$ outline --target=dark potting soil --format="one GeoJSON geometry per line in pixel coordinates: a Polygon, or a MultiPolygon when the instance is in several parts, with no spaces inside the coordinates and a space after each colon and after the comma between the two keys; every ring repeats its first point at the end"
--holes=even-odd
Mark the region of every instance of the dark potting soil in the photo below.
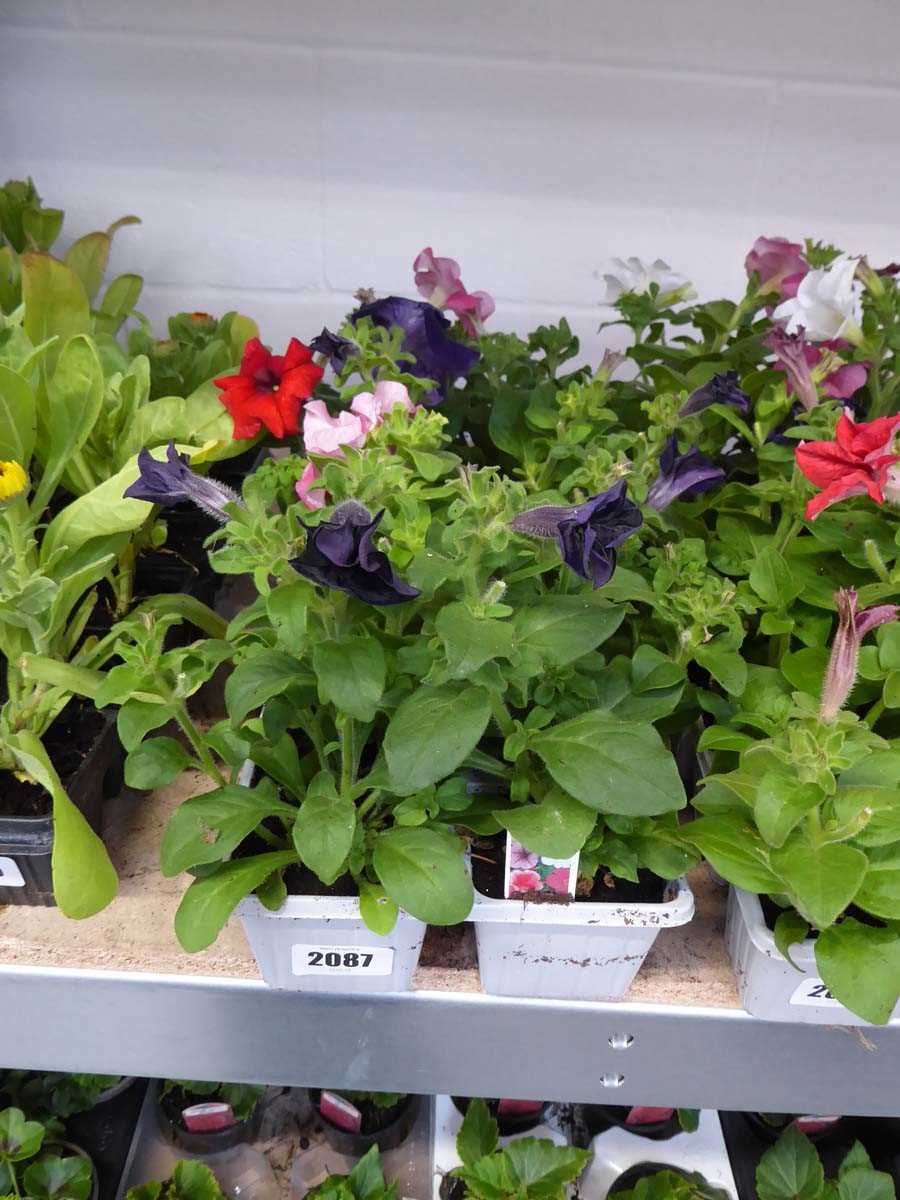
{"type": "MultiPolygon", "coordinates": [[[[360,1112],[361,1120],[360,1135],[370,1135],[378,1133],[386,1129],[398,1119],[410,1103],[410,1098],[407,1094],[398,1103],[386,1108],[380,1107],[370,1100],[355,1097],[350,1093],[337,1091],[333,1094],[341,1096],[350,1102],[360,1112]]],[[[318,1110],[318,1094],[316,1094],[314,1102],[318,1114],[322,1120],[326,1120],[318,1110]]]]}
{"type": "MultiPolygon", "coordinates": [[[[89,702],[73,699],[48,729],[42,740],[52,763],[64,787],[90,752],[105,726],[106,717],[89,702]]],[[[0,787],[0,817],[47,817],[52,811],[52,799],[42,787],[16,779],[12,772],[3,772],[0,787]]]]}
{"type": "MultiPolygon", "coordinates": [[[[785,910],[768,896],[760,895],[760,901],[766,925],[770,932],[774,932],[775,925],[778,918],[785,910]]],[[[861,923],[874,928],[886,928],[886,923],[852,904],[842,915],[852,917],[861,923]]],[[[814,940],[817,936],[817,930],[810,930],[808,936],[814,940]]],[[[836,923],[841,923],[842,917],[836,923]]]]}
{"type": "MultiPolygon", "coordinates": [[[[640,869],[638,883],[617,879],[602,869],[595,876],[591,893],[573,897],[575,902],[610,903],[663,903],[667,882],[648,870],[640,869]]],[[[505,851],[505,834],[493,838],[477,839],[472,843],[471,858],[473,883],[478,891],[489,898],[504,899],[505,851]]],[[[566,898],[541,897],[529,902],[538,903],[570,903],[566,898]]]]}

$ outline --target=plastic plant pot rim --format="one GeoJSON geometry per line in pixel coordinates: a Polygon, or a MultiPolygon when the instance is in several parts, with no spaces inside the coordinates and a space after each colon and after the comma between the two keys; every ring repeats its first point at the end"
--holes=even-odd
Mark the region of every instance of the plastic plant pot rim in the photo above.
{"type": "MultiPolygon", "coordinates": [[[[116,1098],[123,1093],[135,1083],[137,1077],[131,1076],[123,1076],[118,1082],[101,1092],[96,1099],[92,1108],[95,1108],[116,1098]]],[[[89,1112],[92,1110],[85,1110],[89,1112]]]]}
{"type": "Polygon", "coordinates": [[[694,896],[685,878],[681,877],[668,885],[675,890],[672,899],[655,904],[641,902],[616,904],[575,901],[569,903],[533,902],[526,900],[492,899],[475,890],[473,907],[467,919],[474,922],[558,926],[582,926],[588,928],[653,929],[678,926],[688,923],[694,914],[694,896]]]}
{"type": "MultiPolygon", "coordinates": [[[[289,920],[343,921],[356,924],[364,924],[360,911],[359,897],[354,897],[322,895],[289,895],[279,909],[274,911],[266,908],[255,895],[247,896],[235,909],[236,915],[250,919],[289,920]]],[[[425,923],[402,910],[398,911],[397,923],[419,928],[424,932],[425,923]]],[[[385,945],[391,934],[389,934],[384,936],[385,945]]]]}
{"type": "MultiPolygon", "coordinates": [[[[768,957],[788,966],[792,965],[781,952],[776,945],[773,932],[767,926],[758,894],[732,886],[732,893],[748,935],[755,949],[768,957]]],[[[790,949],[791,959],[803,972],[818,973],[815,956],[815,939],[808,938],[803,941],[792,945],[790,949]]]]}

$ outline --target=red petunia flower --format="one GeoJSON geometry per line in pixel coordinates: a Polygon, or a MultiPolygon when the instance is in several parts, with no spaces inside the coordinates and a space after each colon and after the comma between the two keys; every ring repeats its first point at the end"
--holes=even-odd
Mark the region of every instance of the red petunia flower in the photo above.
{"type": "Polygon", "coordinates": [[[891,467],[900,460],[900,454],[892,452],[892,444],[900,422],[900,415],[880,418],[870,422],[857,424],[845,413],[839,418],[834,441],[800,443],[795,452],[797,465],[805,476],[822,492],[808,503],[805,514],[808,520],[814,519],[824,509],[845,498],[866,494],[879,505],[885,502],[884,486],[891,482],[891,467]]]}
{"type": "Polygon", "coordinates": [[[297,339],[292,338],[284,355],[272,355],[256,337],[247,341],[238,374],[213,380],[222,391],[220,400],[233,418],[233,439],[256,437],[263,425],[277,438],[298,434],[300,410],[304,401],[310,397],[323,374],[323,368],[313,363],[311,350],[297,339]]]}

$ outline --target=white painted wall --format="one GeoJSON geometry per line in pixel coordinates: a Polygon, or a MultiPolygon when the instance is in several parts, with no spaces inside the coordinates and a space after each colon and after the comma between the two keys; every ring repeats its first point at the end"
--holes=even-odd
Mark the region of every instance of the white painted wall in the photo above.
{"type": "Polygon", "coordinates": [[[758,233],[824,237],[880,262],[900,258],[900,4],[893,0],[406,0],[0,0],[0,168],[9,176],[33,175],[47,201],[65,207],[70,238],[133,211],[145,222],[119,234],[113,267],[142,272],[148,283],[142,307],[155,320],[178,308],[242,309],[258,316],[267,341],[309,336],[347,310],[360,284],[413,295],[411,260],[424,244],[460,260],[466,284],[497,296],[497,326],[518,328],[565,313],[593,350],[602,286],[594,274],[611,255],[661,256],[693,278],[704,297],[742,288],[744,252],[758,233]]]}

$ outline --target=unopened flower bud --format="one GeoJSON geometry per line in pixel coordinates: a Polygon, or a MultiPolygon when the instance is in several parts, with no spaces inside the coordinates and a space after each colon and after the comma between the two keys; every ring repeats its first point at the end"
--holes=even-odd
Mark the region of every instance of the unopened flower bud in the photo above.
{"type": "Polygon", "coordinates": [[[857,613],[857,592],[852,589],[838,589],[835,595],[839,618],[838,626],[824,680],[820,706],[819,717],[823,723],[830,723],[834,721],[847,700],[856,680],[860,645],[865,635],[880,625],[895,620],[900,612],[900,607],[892,604],[874,606],[857,613]]]}

